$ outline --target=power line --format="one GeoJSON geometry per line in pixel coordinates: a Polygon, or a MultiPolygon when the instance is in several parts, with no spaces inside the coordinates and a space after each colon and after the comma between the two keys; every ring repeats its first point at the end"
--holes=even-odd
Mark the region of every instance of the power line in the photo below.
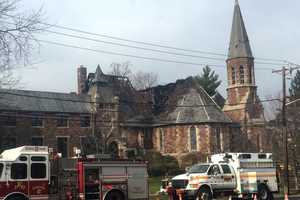
{"type": "MultiPolygon", "coordinates": [[[[107,51],[96,49],[84,47],[62,43],[45,40],[38,39],[35,41],[38,41],[44,43],[60,46],[77,49],[95,52],[104,54],[117,55],[121,56],[137,58],[140,59],[157,61],[170,63],[183,64],[197,66],[206,66],[222,68],[226,69],[226,66],[222,65],[214,64],[210,64],[200,63],[185,61],[180,61],[165,59],[154,57],[139,56],[131,54],[119,53],[117,52],[107,51]]],[[[267,70],[269,71],[274,69],[270,68],[266,68],[261,67],[259,68],[255,68],[258,70],[267,70]]],[[[263,63],[266,64],[268,63],[263,63]]]]}
{"type": "Polygon", "coordinates": [[[76,35],[59,32],[46,30],[46,32],[52,33],[54,34],[61,35],[74,38],[88,40],[90,41],[103,43],[108,44],[115,45],[132,48],[143,50],[156,52],[169,54],[173,55],[189,57],[206,59],[222,61],[224,61],[224,59],[220,58],[216,58],[210,57],[193,55],[189,54],[185,54],[168,51],[161,50],[148,48],[136,46],[123,44],[121,43],[112,42],[101,40],[85,37],[80,36],[76,35]]]}
{"type": "MultiPolygon", "coordinates": [[[[178,53],[169,51],[166,51],[155,49],[141,47],[130,45],[128,45],[120,43],[112,42],[85,37],[80,36],[66,33],[59,32],[46,30],[46,32],[52,33],[54,34],[61,35],[73,38],[82,39],[91,41],[96,42],[108,44],[115,45],[132,48],[143,50],[156,52],[169,54],[173,55],[189,57],[207,59],[219,61],[225,61],[225,59],[212,57],[202,56],[187,54],[178,53]]],[[[284,63],[280,63],[262,62],[256,62],[258,61],[254,62],[258,64],[275,65],[280,65],[280,66],[284,63]]],[[[275,61],[279,61],[283,62],[281,60],[271,59],[266,59],[269,60],[275,61]]]]}
{"type": "MultiPolygon", "coordinates": [[[[60,46],[66,47],[73,48],[90,51],[100,53],[106,54],[117,55],[121,56],[130,57],[147,60],[152,60],[156,61],[172,63],[181,64],[193,65],[206,66],[214,66],[219,67],[220,65],[209,64],[190,62],[182,61],[178,61],[166,59],[159,58],[153,57],[139,56],[130,54],[120,53],[109,51],[107,51],[95,49],[73,45],[66,44],[62,43],[54,42],[45,40],[37,39],[37,41],[44,43],[60,46]]],[[[271,70],[270,68],[267,70],[271,70]]]]}
{"type": "MultiPolygon", "coordinates": [[[[44,30],[47,32],[59,35],[61,35],[73,38],[82,39],[90,41],[108,44],[115,45],[132,48],[143,50],[156,52],[169,54],[173,55],[189,57],[195,58],[210,59],[208,60],[224,61],[225,63],[225,59],[212,57],[202,56],[187,54],[178,53],[176,52],[166,51],[155,49],[141,47],[119,43],[106,41],[102,40],[94,39],[95,38],[84,37],[76,35],[65,33],[47,30],[44,30]]],[[[280,63],[262,62],[256,61],[255,63],[259,64],[274,65],[280,65],[280,66],[284,63],[280,63]]],[[[279,61],[281,60],[272,59],[272,61],[279,61]]]]}
{"type": "MultiPolygon", "coordinates": [[[[42,22],[36,22],[50,27],[54,27],[56,28],[85,34],[90,35],[102,37],[116,40],[129,42],[134,43],[151,46],[169,49],[195,53],[211,55],[218,56],[227,57],[227,55],[225,54],[210,52],[206,51],[194,50],[184,48],[180,48],[166,45],[162,45],[154,43],[140,41],[127,39],[119,37],[112,36],[104,34],[95,33],[78,29],[64,26],[58,25],[42,22]]],[[[282,62],[287,62],[284,60],[277,59],[263,58],[255,58],[261,60],[277,61],[282,62]]],[[[16,16],[5,14],[4,15],[11,18],[13,18],[16,16]]],[[[33,21],[30,19],[24,18],[20,18],[27,21],[33,21]]]]}
{"type": "MultiPolygon", "coordinates": [[[[81,39],[95,42],[108,44],[115,45],[132,48],[149,51],[163,53],[174,55],[181,56],[196,58],[206,59],[220,61],[224,61],[225,63],[225,59],[221,58],[211,57],[194,55],[190,54],[185,54],[174,52],[161,50],[148,48],[130,45],[114,42],[106,41],[88,37],[79,36],[77,35],[60,32],[47,30],[43,30],[46,32],[52,33],[58,35],[60,35],[73,38],[81,39]]],[[[279,63],[263,62],[255,61],[256,64],[269,65],[278,65],[280,66],[284,63],[279,63]]],[[[2,22],[12,24],[14,24],[6,21],[2,21],[2,22]]],[[[271,59],[274,61],[281,61],[279,60],[271,59]]]]}

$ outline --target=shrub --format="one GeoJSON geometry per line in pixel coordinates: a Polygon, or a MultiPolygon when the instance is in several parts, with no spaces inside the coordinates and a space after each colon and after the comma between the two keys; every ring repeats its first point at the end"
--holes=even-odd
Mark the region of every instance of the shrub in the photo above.
{"type": "Polygon", "coordinates": [[[206,162],[206,158],[207,156],[206,154],[198,153],[188,153],[190,154],[186,154],[180,157],[181,164],[181,168],[184,168],[189,167],[197,163],[202,162],[206,162]]]}
{"type": "Polygon", "coordinates": [[[168,155],[167,156],[163,156],[161,153],[153,151],[146,153],[145,158],[149,163],[148,168],[148,172],[150,176],[158,176],[175,175],[182,172],[182,171],[179,167],[179,166],[178,162],[176,158],[168,155]]]}

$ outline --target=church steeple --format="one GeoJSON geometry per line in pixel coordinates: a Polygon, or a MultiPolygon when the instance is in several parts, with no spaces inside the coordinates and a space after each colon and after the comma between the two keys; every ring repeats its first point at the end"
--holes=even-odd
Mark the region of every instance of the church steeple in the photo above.
{"type": "Polygon", "coordinates": [[[229,46],[228,59],[237,58],[253,58],[251,48],[250,46],[248,37],[244,23],[238,0],[235,0],[235,5],[234,10],[233,21],[232,25],[230,42],[229,46]]]}
{"type": "Polygon", "coordinates": [[[228,82],[226,106],[224,107],[224,111],[235,121],[243,121],[246,117],[249,119],[257,118],[261,118],[261,109],[257,109],[257,111],[249,113],[251,109],[249,108],[255,106],[258,98],[257,93],[257,88],[255,82],[254,64],[254,60],[250,46],[249,41],[238,0],[235,1],[230,42],[227,63],[227,68],[228,82]],[[243,107],[246,111],[235,111],[236,107],[242,108],[243,107]]]}
{"type": "Polygon", "coordinates": [[[235,0],[234,11],[231,34],[227,63],[228,86],[227,91],[227,99],[223,111],[235,122],[239,123],[241,126],[241,140],[243,148],[242,151],[260,151],[266,148],[262,141],[268,141],[263,136],[265,132],[263,111],[263,107],[259,100],[257,93],[257,87],[255,83],[254,60],[250,46],[249,41],[238,0],[235,0]]]}

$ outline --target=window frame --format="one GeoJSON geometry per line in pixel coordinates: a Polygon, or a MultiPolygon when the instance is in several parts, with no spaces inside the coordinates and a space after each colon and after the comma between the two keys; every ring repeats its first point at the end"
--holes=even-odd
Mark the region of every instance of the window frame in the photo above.
{"type": "Polygon", "coordinates": [[[247,68],[249,69],[248,82],[250,84],[252,84],[253,75],[252,72],[252,68],[247,68]]]}
{"type": "Polygon", "coordinates": [[[57,118],[56,121],[56,127],[59,128],[68,128],[69,126],[69,115],[65,114],[57,114],[56,117],[57,118]],[[61,124],[59,123],[62,122],[61,124]]]}
{"type": "Polygon", "coordinates": [[[164,152],[164,133],[163,129],[160,128],[159,131],[159,148],[161,152],[164,152]]]}
{"type": "Polygon", "coordinates": [[[240,78],[239,82],[240,84],[244,84],[245,82],[245,69],[243,65],[240,65],[239,68],[239,72],[240,78]]]}
{"type": "Polygon", "coordinates": [[[217,151],[218,153],[223,151],[222,146],[221,130],[221,127],[215,127],[216,144],[217,151]]]}
{"type": "Polygon", "coordinates": [[[31,113],[32,117],[31,118],[31,127],[36,128],[43,128],[44,126],[44,116],[43,118],[44,114],[42,113],[31,113]]]}
{"type": "Polygon", "coordinates": [[[43,146],[44,144],[44,136],[32,136],[31,139],[31,145],[36,146],[43,146]],[[36,139],[37,138],[42,139],[42,144],[41,145],[37,145],[33,144],[33,139],[35,138],[36,139]]]}
{"type": "Polygon", "coordinates": [[[189,129],[189,141],[190,151],[197,151],[198,149],[197,133],[197,128],[195,126],[191,126],[189,129]],[[194,138],[196,140],[192,142],[192,133],[194,134],[194,138]],[[192,130],[193,130],[195,131],[192,132],[192,130]],[[194,147],[196,148],[193,148],[194,147]]]}
{"type": "Polygon", "coordinates": [[[10,179],[13,180],[20,180],[20,181],[24,180],[28,180],[29,176],[28,171],[28,162],[15,162],[11,164],[10,167],[10,179]],[[24,178],[16,178],[11,175],[13,175],[12,171],[13,173],[13,165],[19,165],[17,164],[22,165],[20,164],[25,165],[26,165],[26,171],[25,169],[26,173],[26,177],[24,178]]]}
{"type": "Polygon", "coordinates": [[[228,174],[232,174],[232,170],[230,166],[226,164],[221,164],[221,168],[223,172],[223,174],[228,174]],[[225,171],[223,167],[228,167],[228,168],[230,172],[230,173],[227,172],[229,171],[226,171],[227,169],[225,171]]]}
{"type": "Polygon", "coordinates": [[[5,163],[2,163],[1,161],[0,166],[0,180],[2,180],[2,175],[5,168],[5,163]],[[2,166],[2,167],[1,168],[1,166],[2,166]]]}
{"type": "Polygon", "coordinates": [[[231,84],[234,85],[236,84],[236,71],[235,66],[232,66],[231,69],[231,84]]]}
{"type": "Polygon", "coordinates": [[[45,162],[41,161],[32,161],[30,164],[30,179],[33,180],[42,180],[47,179],[47,164],[45,162]],[[34,169],[33,166],[34,165],[44,165],[45,169],[44,167],[44,172],[42,173],[46,175],[45,176],[41,178],[38,178],[32,177],[33,171],[37,171],[32,169],[34,169]]]}
{"type": "Polygon", "coordinates": [[[217,166],[219,173],[217,175],[221,175],[221,171],[222,172],[219,165],[218,164],[214,164],[212,165],[211,165],[207,172],[207,175],[212,176],[216,175],[214,174],[214,167],[217,166]]]}
{"type": "Polygon", "coordinates": [[[80,128],[90,128],[91,126],[91,116],[86,114],[87,115],[80,115],[80,128]],[[87,122],[82,120],[86,120],[88,118],[89,119],[88,124],[89,125],[85,125],[86,123],[84,122],[87,122]]]}
{"type": "Polygon", "coordinates": [[[6,127],[16,127],[17,125],[17,113],[3,112],[5,113],[1,113],[5,115],[3,121],[3,125],[6,127]],[[13,122],[11,125],[11,121],[13,122]],[[12,119],[14,120],[11,120],[12,119]]]}
{"type": "Polygon", "coordinates": [[[45,155],[31,155],[30,158],[30,165],[31,169],[29,170],[30,176],[29,175],[30,180],[48,180],[49,174],[49,170],[48,157],[45,155]],[[45,175],[47,175],[43,178],[32,178],[32,173],[31,168],[32,170],[32,164],[45,164],[45,175]],[[31,159],[35,157],[41,157],[45,158],[45,159],[38,161],[40,160],[36,160],[36,161],[33,159],[31,159]]]}

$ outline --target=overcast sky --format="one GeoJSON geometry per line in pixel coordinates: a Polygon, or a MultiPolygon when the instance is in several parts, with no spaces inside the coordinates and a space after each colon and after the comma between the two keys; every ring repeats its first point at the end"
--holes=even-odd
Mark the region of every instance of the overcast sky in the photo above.
{"type": "MultiPolygon", "coordinates": [[[[47,23],[70,27],[96,33],[129,39],[183,48],[226,54],[228,48],[234,5],[234,0],[75,0],[24,0],[21,9],[26,10],[36,9],[43,6],[47,23]]],[[[177,79],[195,75],[202,72],[202,66],[179,64],[174,64],[155,61],[149,61],[133,58],[103,54],[51,45],[42,43],[38,53],[34,53],[33,61],[38,63],[17,72],[22,77],[23,89],[65,92],[76,91],[76,68],[81,64],[87,67],[89,72],[94,72],[98,63],[106,73],[110,71],[109,65],[113,62],[131,62],[133,71],[155,72],[159,74],[161,84],[173,82],[177,79]]],[[[300,64],[299,51],[300,37],[299,14],[300,1],[292,0],[239,0],[254,56],[289,60],[300,64]]],[[[157,53],[70,38],[46,33],[37,37],[41,39],[89,48],[165,59],[201,63],[211,63],[223,66],[213,68],[220,76],[222,84],[219,90],[224,95],[227,84],[225,61],[216,61],[157,53]]],[[[275,95],[279,93],[281,86],[281,80],[279,75],[273,74],[271,70],[262,70],[258,68],[278,68],[278,66],[266,65],[255,65],[256,81],[262,99],[272,94],[275,95]]],[[[88,37],[92,36],[50,28],[53,30],[88,37]]],[[[98,39],[126,43],[99,37],[92,37],[98,39]]],[[[138,45],[133,43],[125,44],[138,45]]]]}

